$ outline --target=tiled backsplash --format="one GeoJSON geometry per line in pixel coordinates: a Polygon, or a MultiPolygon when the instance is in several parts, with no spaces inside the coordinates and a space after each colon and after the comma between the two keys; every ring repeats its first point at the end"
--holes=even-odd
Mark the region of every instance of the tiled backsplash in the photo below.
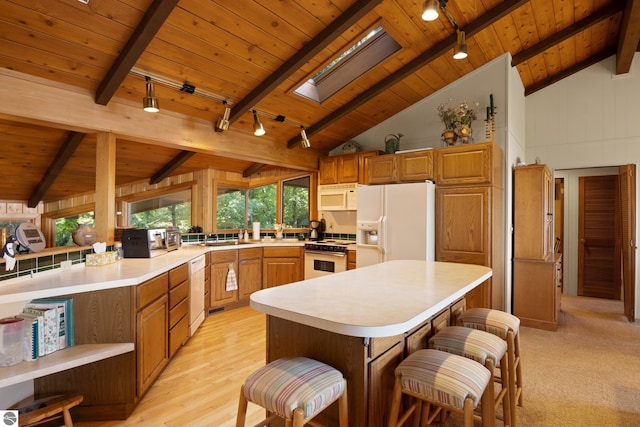
{"type": "MultiPolygon", "coordinates": [[[[0,281],[11,279],[59,268],[62,261],[72,261],[73,265],[85,262],[86,254],[94,253],[92,249],[78,249],[70,246],[67,252],[58,252],[54,254],[44,254],[41,256],[34,256],[24,259],[20,259],[16,261],[16,265],[12,271],[5,271],[4,262],[0,263],[0,281]]],[[[112,250],[111,246],[106,250],[112,250]]]]}

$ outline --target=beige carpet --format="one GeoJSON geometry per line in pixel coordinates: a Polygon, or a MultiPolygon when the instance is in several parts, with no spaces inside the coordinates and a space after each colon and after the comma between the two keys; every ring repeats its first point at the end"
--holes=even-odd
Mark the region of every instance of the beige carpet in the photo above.
{"type": "Polygon", "coordinates": [[[520,426],[640,426],[640,324],[628,322],[624,315],[622,302],[591,298],[562,296],[558,331],[553,332],[521,327],[521,345],[525,398],[523,407],[518,408],[520,426]]]}

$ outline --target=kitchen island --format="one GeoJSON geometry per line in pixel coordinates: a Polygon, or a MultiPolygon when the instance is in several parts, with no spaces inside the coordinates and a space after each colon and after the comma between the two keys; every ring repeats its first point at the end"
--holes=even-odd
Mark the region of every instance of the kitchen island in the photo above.
{"type": "MultiPolygon", "coordinates": [[[[491,276],[491,269],[484,266],[453,263],[408,261],[393,261],[259,291],[251,295],[251,307],[267,314],[267,362],[286,356],[306,356],[329,364],[342,372],[348,383],[349,405],[349,425],[353,427],[386,426],[388,409],[394,379],[393,371],[404,357],[406,343],[415,334],[421,334],[424,328],[430,328],[430,320],[491,276]]],[[[327,412],[329,425],[337,425],[337,407],[327,412]]]]}

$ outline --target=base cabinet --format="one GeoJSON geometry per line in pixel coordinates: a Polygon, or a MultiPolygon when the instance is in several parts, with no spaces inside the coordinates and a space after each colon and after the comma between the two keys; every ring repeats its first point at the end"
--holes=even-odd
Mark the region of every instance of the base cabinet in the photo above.
{"type": "Polygon", "coordinates": [[[226,304],[233,303],[238,301],[238,290],[227,290],[227,281],[230,265],[232,265],[237,277],[238,271],[238,250],[225,250],[219,251],[211,252],[210,279],[211,281],[210,306],[215,307],[222,306],[226,304]]]}
{"type": "Polygon", "coordinates": [[[532,327],[549,330],[556,330],[560,306],[560,301],[562,289],[562,266],[561,255],[557,255],[547,260],[527,260],[515,259],[514,264],[514,314],[520,319],[523,326],[532,327]]]}
{"type": "Polygon", "coordinates": [[[304,271],[303,256],[303,248],[299,247],[263,247],[263,287],[264,289],[303,280],[304,271]]]}
{"type": "Polygon", "coordinates": [[[248,301],[252,293],[262,289],[262,249],[260,248],[239,249],[239,261],[238,282],[239,292],[238,296],[240,301],[248,301]]]}

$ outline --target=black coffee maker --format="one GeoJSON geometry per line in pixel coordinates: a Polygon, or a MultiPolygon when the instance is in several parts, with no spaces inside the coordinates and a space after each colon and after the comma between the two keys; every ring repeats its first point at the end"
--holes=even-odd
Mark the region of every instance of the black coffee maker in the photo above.
{"type": "Polygon", "coordinates": [[[317,241],[322,239],[324,233],[325,227],[324,222],[316,220],[311,220],[310,223],[310,228],[309,239],[312,241],[317,241]]]}

